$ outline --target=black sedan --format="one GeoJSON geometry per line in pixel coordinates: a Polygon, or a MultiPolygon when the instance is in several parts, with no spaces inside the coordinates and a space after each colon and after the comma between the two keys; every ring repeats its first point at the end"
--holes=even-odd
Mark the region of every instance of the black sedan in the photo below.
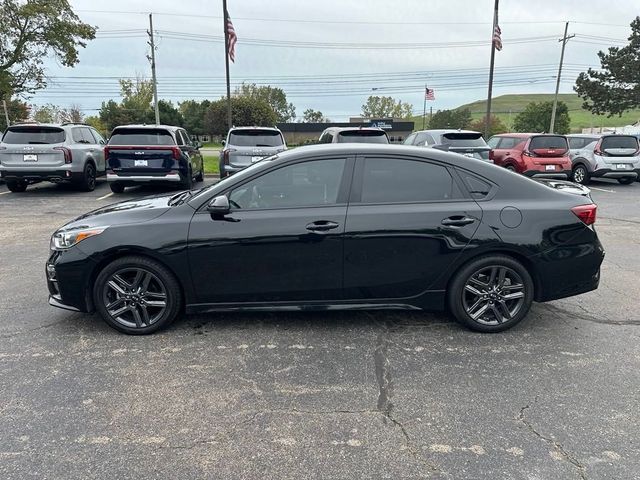
{"type": "Polygon", "coordinates": [[[182,313],[246,310],[372,309],[377,308],[440,310],[448,308],[456,319],[473,330],[492,333],[512,327],[525,317],[533,301],[544,302],[597,289],[604,252],[594,229],[596,206],[579,190],[556,183],[541,183],[475,159],[437,150],[387,145],[344,144],[303,147],[269,157],[214,185],[202,189],[117,203],[81,216],[53,234],[46,270],[51,305],[81,312],[98,311],[108,324],[124,333],[147,334],[169,325],[182,313]]]}

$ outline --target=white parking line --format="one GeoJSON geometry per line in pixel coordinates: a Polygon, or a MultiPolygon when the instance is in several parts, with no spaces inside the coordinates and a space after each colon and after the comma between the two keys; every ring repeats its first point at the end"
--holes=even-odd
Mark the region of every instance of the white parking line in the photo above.
{"type": "Polygon", "coordinates": [[[111,192],[101,197],[97,198],[97,200],[102,200],[112,196],[115,193],[111,192]]]}
{"type": "Polygon", "coordinates": [[[596,187],[591,186],[587,188],[589,188],[595,190],[601,191],[609,193],[617,193],[613,190],[609,190],[596,187]]]}
{"type": "Polygon", "coordinates": [[[0,192],[0,195],[11,193],[11,191],[6,191],[4,192],[0,192]]]}

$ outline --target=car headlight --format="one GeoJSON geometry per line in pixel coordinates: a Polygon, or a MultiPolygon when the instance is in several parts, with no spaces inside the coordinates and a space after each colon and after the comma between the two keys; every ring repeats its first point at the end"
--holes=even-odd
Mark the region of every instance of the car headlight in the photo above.
{"type": "Polygon", "coordinates": [[[90,237],[101,234],[107,227],[93,227],[91,228],[82,228],[74,230],[55,232],[51,238],[50,246],[51,250],[65,250],[90,237]]]}

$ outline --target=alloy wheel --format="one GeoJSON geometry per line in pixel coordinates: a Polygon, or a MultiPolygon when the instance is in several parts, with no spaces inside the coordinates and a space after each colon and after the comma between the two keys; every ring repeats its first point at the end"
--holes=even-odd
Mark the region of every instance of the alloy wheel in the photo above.
{"type": "Polygon", "coordinates": [[[167,293],[165,285],[156,275],[145,269],[134,267],[130,267],[119,270],[110,276],[103,289],[102,299],[106,310],[114,321],[128,328],[144,328],[152,325],[158,321],[167,309],[167,293]]]}
{"type": "Polygon", "coordinates": [[[525,285],[520,275],[512,269],[504,266],[495,265],[481,268],[471,275],[464,286],[463,295],[463,306],[465,311],[473,321],[485,325],[498,325],[509,321],[517,315],[525,303],[525,285]]]}
{"type": "Polygon", "coordinates": [[[582,184],[585,180],[586,174],[584,167],[579,166],[574,169],[573,176],[573,178],[574,182],[582,184]]]}

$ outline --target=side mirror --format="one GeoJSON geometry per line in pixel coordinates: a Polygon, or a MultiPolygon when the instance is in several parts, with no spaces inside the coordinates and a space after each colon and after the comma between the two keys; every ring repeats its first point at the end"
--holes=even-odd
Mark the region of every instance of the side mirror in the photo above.
{"type": "Polygon", "coordinates": [[[222,140],[221,143],[223,146],[226,145],[226,140],[222,140]]]}
{"type": "Polygon", "coordinates": [[[230,205],[228,197],[225,195],[221,195],[212,199],[207,206],[207,211],[216,216],[224,216],[230,212],[230,205]]]}
{"type": "Polygon", "coordinates": [[[204,145],[200,142],[196,142],[195,144],[195,148],[198,149],[202,148],[203,146],[204,145]]]}
{"type": "Polygon", "coordinates": [[[437,144],[432,146],[432,148],[437,149],[443,151],[449,151],[450,147],[450,145],[442,144],[437,144]]]}

